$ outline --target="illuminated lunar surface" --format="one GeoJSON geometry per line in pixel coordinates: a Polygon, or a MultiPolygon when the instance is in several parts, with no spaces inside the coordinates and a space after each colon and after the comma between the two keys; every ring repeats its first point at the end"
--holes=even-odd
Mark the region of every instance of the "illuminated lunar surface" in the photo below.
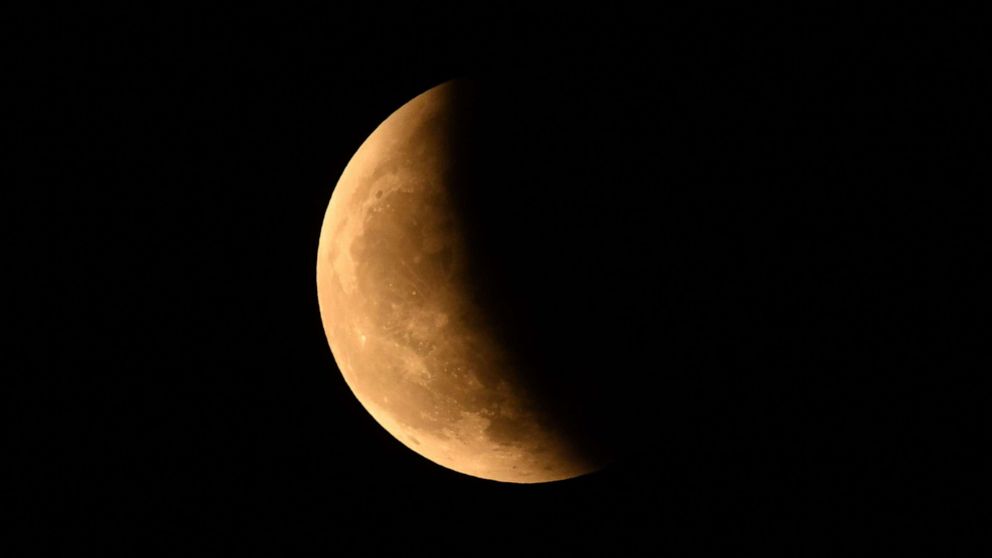
{"type": "Polygon", "coordinates": [[[473,476],[506,482],[535,483],[571,478],[596,470],[600,464],[582,457],[569,437],[542,413],[541,401],[520,380],[525,372],[510,349],[501,343],[473,284],[468,261],[472,248],[463,233],[450,189],[454,187],[452,151],[458,82],[447,82],[413,99],[385,120],[360,147],[343,172],[326,211],[318,248],[317,281],[321,317],[333,355],[349,387],[374,419],[404,445],[437,464],[473,476]]]}

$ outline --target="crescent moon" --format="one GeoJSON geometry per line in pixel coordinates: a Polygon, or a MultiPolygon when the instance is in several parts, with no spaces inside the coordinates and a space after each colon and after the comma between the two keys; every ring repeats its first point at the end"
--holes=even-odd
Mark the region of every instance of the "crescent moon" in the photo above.
{"type": "Polygon", "coordinates": [[[414,98],[388,117],[364,142],[347,165],[334,190],[323,221],[317,259],[317,288],[321,317],[330,348],[348,386],[370,415],[398,441],[422,456],[449,469],[480,478],[517,483],[537,483],[571,478],[596,470],[600,464],[589,461],[542,410],[540,400],[526,388],[524,367],[495,334],[466,266],[473,249],[466,238],[452,195],[454,164],[450,149],[457,140],[458,97],[463,82],[444,83],[414,98]]]}

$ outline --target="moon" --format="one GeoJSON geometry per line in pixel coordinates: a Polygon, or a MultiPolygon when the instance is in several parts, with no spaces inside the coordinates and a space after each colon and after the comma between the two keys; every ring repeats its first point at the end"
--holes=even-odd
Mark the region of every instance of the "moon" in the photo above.
{"type": "Polygon", "coordinates": [[[535,365],[524,361],[496,324],[492,307],[472,270],[472,260],[481,256],[466,233],[466,214],[459,208],[457,188],[472,187],[455,179],[460,160],[456,153],[464,109],[458,101],[464,82],[446,82],[410,100],[381,123],[359,148],[342,173],[327,208],[320,235],[317,258],[317,292],[322,323],[336,363],[353,394],[375,420],[403,445],[440,466],[474,477],[512,483],[540,483],[577,477],[601,468],[604,462],[583,449],[583,443],[550,412],[547,396],[533,389],[529,376],[535,365]]]}

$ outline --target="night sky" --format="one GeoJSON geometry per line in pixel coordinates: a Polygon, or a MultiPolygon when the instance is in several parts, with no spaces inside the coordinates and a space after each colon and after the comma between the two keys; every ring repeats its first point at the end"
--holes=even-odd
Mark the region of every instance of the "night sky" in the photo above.
{"type": "Polygon", "coordinates": [[[660,555],[775,548],[793,555],[815,554],[832,545],[885,549],[901,541],[946,553],[967,543],[968,466],[978,447],[973,358],[988,334],[972,294],[982,282],[976,270],[989,251],[978,226],[988,213],[979,173],[988,158],[975,139],[983,133],[976,27],[914,24],[882,14],[859,16],[857,26],[832,24],[823,16],[738,19],[728,14],[571,13],[470,9],[397,13],[384,6],[364,13],[182,10],[51,14],[14,34],[24,75],[12,87],[27,96],[29,190],[41,194],[40,212],[21,236],[44,265],[27,291],[23,327],[41,340],[14,351],[14,386],[7,391],[15,525],[33,552],[184,555],[241,553],[350,555],[368,551],[468,556],[485,551],[564,555],[583,550],[660,555]],[[582,271],[554,294],[579,337],[554,339],[584,383],[602,377],[625,453],[612,467],[587,477],[544,485],[508,485],[467,477],[432,464],[395,441],[363,409],[342,379],[327,344],[316,303],[315,262],[320,225],[335,182],[360,143],[397,107],[440,82],[459,77],[482,78],[545,101],[527,136],[500,138],[500,172],[527,177],[507,186],[486,217],[516,239],[551,230],[556,234],[520,261],[520,270],[561,260],[582,271]],[[540,161],[515,158],[519,144],[547,154],[540,161]]]}

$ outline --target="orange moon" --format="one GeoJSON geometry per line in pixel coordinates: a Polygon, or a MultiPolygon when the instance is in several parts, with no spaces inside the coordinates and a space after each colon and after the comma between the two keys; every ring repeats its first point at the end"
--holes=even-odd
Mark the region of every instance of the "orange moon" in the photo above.
{"type": "Polygon", "coordinates": [[[471,476],[512,483],[540,483],[577,477],[600,468],[602,463],[586,457],[569,435],[542,411],[541,399],[527,387],[526,370],[497,334],[473,282],[468,263],[473,248],[464,233],[452,194],[454,165],[452,148],[459,108],[455,100],[462,82],[444,83],[410,100],[379,125],[354,154],[334,189],[320,232],[317,263],[317,289],[321,318],[332,353],[347,384],[362,405],[377,422],[406,447],[439,465],[471,476]]]}

